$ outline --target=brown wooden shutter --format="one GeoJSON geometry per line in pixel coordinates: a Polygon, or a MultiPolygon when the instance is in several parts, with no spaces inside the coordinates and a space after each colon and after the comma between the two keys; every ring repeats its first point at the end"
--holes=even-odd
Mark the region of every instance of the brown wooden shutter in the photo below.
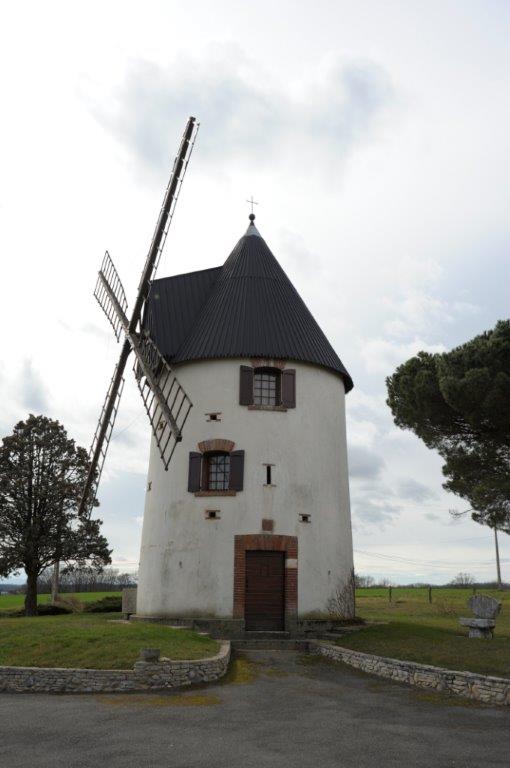
{"type": "Polygon", "coordinates": [[[243,491],[244,468],[244,450],[239,450],[230,452],[230,469],[229,488],[230,490],[243,491]]]}
{"type": "Polygon", "coordinates": [[[253,378],[254,372],[251,366],[242,365],[240,368],[240,390],[239,403],[242,405],[253,405],[253,378]]]}
{"type": "Polygon", "coordinates": [[[201,472],[202,454],[195,452],[189,452],[189,464],[188,487],[188,492],[196,492],[201,490],[201,472]]]}
{"type": "Polygon", "coordinates": [[[296,371],[293,369],[283,369],[282,374],[281,388],[282,394],[282,406],[289,408],[296,408],[296,371]]]}

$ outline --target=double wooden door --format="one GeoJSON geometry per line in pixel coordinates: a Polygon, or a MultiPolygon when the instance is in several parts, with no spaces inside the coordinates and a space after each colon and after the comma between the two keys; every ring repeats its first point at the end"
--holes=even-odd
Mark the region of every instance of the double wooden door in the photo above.
{"type": "Polygon", "coordinates": [[[247,550],[246,556],[245,607],[245,628],[249,631],[284,631],[285,619],[284,615],[285,603],[284,587],[285,571],[285,554],[280,552],[256,550],[252,551],[247,550]]]}

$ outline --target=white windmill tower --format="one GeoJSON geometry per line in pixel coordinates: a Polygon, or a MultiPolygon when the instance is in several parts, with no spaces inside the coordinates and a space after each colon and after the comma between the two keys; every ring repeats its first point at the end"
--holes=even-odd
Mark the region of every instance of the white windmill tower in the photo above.
{"type": "Polygon", "coordinates": [[[194,118],[189,119],[141,279],[131,320],[127,318],[125,292],[107,253],[94,292],[123,346],[93,441],[91,469],[81,503],[85,514],[93,502],[118,407],[126,361],[133,351],[135,376],[153,429],[142,535],[136,618],[194,622],[219,631],[302,631],[310,621],[329,621],[333,613],[353,616],[353,565],[344,398],[353,386],[350,375],[259,232],[252,211],[248,228],[222,266],[153,280],[197,128],[194,118]],[[186,392],[193,392],[194,409],[186,392]]]}

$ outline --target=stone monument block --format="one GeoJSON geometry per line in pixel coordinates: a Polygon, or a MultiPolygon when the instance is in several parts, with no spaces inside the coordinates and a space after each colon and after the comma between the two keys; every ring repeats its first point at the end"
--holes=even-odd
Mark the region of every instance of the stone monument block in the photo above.
{"type": "Polygon", "coordinates": [[[136,608],[137,590],[136,586],[122,589],[122,612],[127,618],[131,615],[136,613],[136,608]]]}

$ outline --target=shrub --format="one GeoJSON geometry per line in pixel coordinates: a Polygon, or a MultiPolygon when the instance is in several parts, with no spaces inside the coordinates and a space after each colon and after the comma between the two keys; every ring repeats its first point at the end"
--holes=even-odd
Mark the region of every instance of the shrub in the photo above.
{"type": "Polygon", "coordinates": [[[68,610],[68,612],[75,613],[81,613],[84,609],[84,603],[74,596],[70,595],[65,597],[60,596],[56,602],[51,605],[62,607],[68,610]]]}
{"type": "Polygon", "coordinates": [[[72,609],[68,606],[59,604],[52,604],[48,603],[46,604],[39,604],[37,609],[39,616],[56,615],[68,614],[72,613],[72,609]]]}
{"type": "Polygon", "coordinates": [[[96,612],[120,612],[122,609],[122,598],[119,596],[109,596],[87,604],[84,611],[95,613],[96,612]]]}

